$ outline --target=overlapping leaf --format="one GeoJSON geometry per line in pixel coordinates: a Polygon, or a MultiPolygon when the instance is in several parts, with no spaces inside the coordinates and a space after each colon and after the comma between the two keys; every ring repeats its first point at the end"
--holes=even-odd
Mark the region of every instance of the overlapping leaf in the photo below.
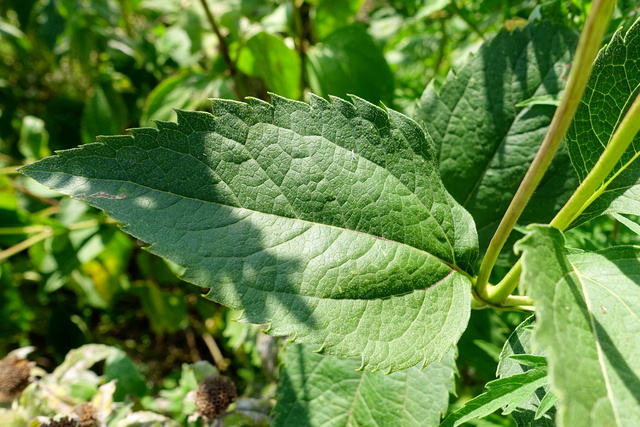
{"type": "Polygon", "coordinates": [[[640,324],[640,247],[615,247],[595,253],[581,253],[569,255],[565,253],[563,236],[557,229],[546,226],[537,226],[516,246],[523,251],[523,283],[535,300],[537,322],[535,340],[547,353],[552,388],[558,399],[557,423],[561,426],[627,426],[636,424],[640,417],[640,367],[638,363],[640,324]]]}
{"type": "Polygon", "coordinates": [[[440,427],[457,427],[467,421],[486,416],[503,407],[504,407],[504,414],[510,413],[521,404],[529,399],[532,394],[540,387],[545,385],[548,381],[546,375],[547,371],[546,367],[541,366],[520,374],[498,379],[487,383],[486,387],[487,391],[480,395],[469,401],[461,408],[446,418],[440,427]]]}
{"type": "MultiPolygon", "coordinates": [[[[533,105],[521,109],[515,105],[535,97],[557,94],[563,90],[577,37],[575,31],[546,22],[510,32],[503,30],[490,43],[483,46],[475,56],[455,74],[451,74],[437,93],[433,85],[427,87],[414,114],[418,119],[423,120],[438,149],[441,175],[446,188],[473,216],[477,224],[481,242],[488,241],[516,191],[547,130],[555,108],[548,105],[533,105]]],[[[542,182],[522,218],[525,223],[547,221],[563,205],[577,185],[575,175],[571,170],[567,153],[561,150],[542,182]]]]}
{"type": "MultiPolygon", "coordinates": [[[[544,352],[539,348],[535,348],[533,341],[533,334],[534,316],[531,316],[521,323],[514,331],[506,342],[500,355],[500,361],[498,367],[498,375],[503,378],[521,374],[530,370],[531,367],[521,364],[511,356],[526,355],[534,355],[541,356],[544,352]]],[[[520,403],[511,414],[519,427],[555,427],[555,408],[549,408],[541,407],[543,402],[549,391],[549,385],[539,388],[532,393],[528,399],[520,403]]]]}
{"type": "Polygon", "coordinates": [[[275,426],[359,426],[376,425],[437,426],[448,406],[449,394],[453,392],[455,365],[453,354],[449,354],[441,363],[435,363],[424,369],[411,368],[405,371],[384,375],[379,372],[356,372],[361,362],[356,358],[325,357],[312,353],[312,347],[290,344],[287,348],[281,370],[282,379],[279,383],[275,426]]]}
{"type": "MultiPolygon", "coordinates": [[[[631,103],[640,92],[640,19],[626,31],[622,29],[616,32],[610,43],[600,51],[582,100],[566,138],[572,163],[581,180],[585,178],[602,153],[611,136],[624,116],[631,103]]],[[[637,135],[629,148],[613,170],[609,178],[610,182],[605,193],[593,202],[576,221],[575,225],[607,212],[613,212],[640,215],[640,135],[637,135]]]]}
{"type": "Polygon", "coordinates": [[[178,123],[158,122],[158,130],[147,128],[135,129],[132,136],[100,137],[99,142],[63,152],[23,168],[22,172],[51,187],[103,209],[120,222],[127,232],[152,245],[151,251],[187,268],[184,279],[209,289],[208,297],[228,306],[244,310],[242,321],[270,324],[271,334],[289,335],[303,343],[319,344],[326,353],[349,356],[362,355],[363,365],[377,369],[400,369],[442,359],[456,342],[468,322],[470,299],[468,276],[478,251],[473,221],[445,190],[438,175],[432,143],[416,123],[396,112],[380,109],[356,97],[353,104],[335,98],[331,103],[314,96],[310,105],[274,96],[272,105],[253,99],[248,104],[218,100],[213,102],[213,113],[179,112],[178,123]]]}

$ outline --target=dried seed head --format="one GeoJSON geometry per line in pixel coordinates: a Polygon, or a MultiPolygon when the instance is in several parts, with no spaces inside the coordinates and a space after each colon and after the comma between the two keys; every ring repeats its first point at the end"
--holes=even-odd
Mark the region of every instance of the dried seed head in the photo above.
{"type": "Polygon", "coordinates": [[[63,417],[58,420],[52,420],[48,423],[42,424],[42,427],[78,427],[78,422],[75,420],[67,417],[63,417]]]}
{"type": "Polygon", "coordinates": [[[196,394],[196,405],[198,413],[207,419],[212,420],[220,416],[236,398],[237,394],[235,385],[230,378],[223,376],[207,376],[200,384],[196,394]]]}
{"type": "Polygon", "coordinates": [[[10,401],[17,397],[27,386],[30,382],[30,371],[34,363],[14,355],[9,355],[0,361],[0,402],[5,402],[10,401]]]}
{"type": "Polygon", "coordinates": [[[96,408],[87,402],[77,406],[74,408],[73,412],[79,416],[78,427],[96,427],[99,425],[98,420],[98,412],[96,408]]]}

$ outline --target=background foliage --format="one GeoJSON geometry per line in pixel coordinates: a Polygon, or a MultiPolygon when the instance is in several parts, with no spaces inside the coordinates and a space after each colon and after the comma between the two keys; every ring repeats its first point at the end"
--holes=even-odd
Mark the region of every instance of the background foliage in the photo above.
{"type": "MultiPolygon", "coordinates": [[[[261,333],[258,327],[236,323],[237,314],[200,297],[200,290],[175,278],[180,268],[152,255],[95,209],[50,191],[13,172],[17,167],[60,150],[94,141],[96,135],[125,133],[128,128],[150,125],[152,119],[175,120],[174,108],[208,110],[207,97],[242,99],[247,96],[270,100],[269,92],[306,101],[309,91],[322,96],[350,94],[412,114],[426,86],[455,93],[445,80],[450,71],[460,71],[471,54],[503,28],[511,29],[542,18],[564,28],[557,56],[572,50],[573,31],[581,28],[590,4],[579,0],[546,2],[499,0],[483,1],[297,1],[235,0],[208,2],[143,0],[139,1],[9,0],[0,6],[0,137],[0,355],[29,344],[37,348],[30,358],[51,373],[71,350],[87,344],[104,344],[124,351],[111,357],[105,349],[101,360],[118,357],[136,374],[129,390],[101,390],[116,401],[133,402],[135,409],[154,411],[187,424],[187,415],[178,406],[204,373],[215,369],[233,378],[246,405],[264,416],[226,422],[267,423],[274,392],[280,342],[261,333]]],[[[486,382],[494,379],[501,347],[524,314],[473,311],[470,325],[459,343],[457,397],[452,397],[451,411],[482,390],[486,382]]],[[[634,235],[606,216],[575,229],[567,239],[599,249],[611,243],[637,243],[634,235]]],[[[633,9],[633,2],[619,2],[611,32],[633,9]]],[[[93,394],[102,385],[89,379],[84,391],[69,391],[79,399],[93,394]]],[[[508,426],[512,419],[495,415],[484,421],[508,426]]],[[[32,409],[53,416],[58,408],[32,409]]],[[[338,394],[348,401],[351,391],[343,389],[338,394]]],[[[296,350],[292,347],[284,357],[290,359],[296,350]]],[[[329,378],[332,366],[321,367],[329,378]]],[[[309,363],[333,363],[310,358],[309,363]]],[[[495,220],[488,212],[487,227],[495,220]]],[[[447,370],[432,375],[451,375],[447,370]]],[[[518,102],[532,96],[526,92],[518,102]]],[[[297,380],[284,376],[284,383],[297,380]]]]}

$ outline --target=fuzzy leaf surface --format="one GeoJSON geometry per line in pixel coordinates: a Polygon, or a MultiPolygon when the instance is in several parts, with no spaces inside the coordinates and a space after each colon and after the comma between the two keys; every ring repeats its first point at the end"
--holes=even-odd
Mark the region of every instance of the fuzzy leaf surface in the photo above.
{"type": "Polygon", "coordinates": [[[387,375],[378,372],[356,371],[362,362],[357,358],[325,357],[312,352],[312,346],[290,344],[286,350],[283,365],[281,369],[283,379],[279,382],[275,426],[327,426],[403,425],[438,426],[442,415],[448,407],[449,395],[454,389],[455,360],[452,352],[441,362],[432,364],[420,371],[417,367],[387,375]]]}
{"type": "Polygon", "coordinates": [[[302,343],[319,344],[325,353],[347,356],[362,355],[363,367],[394,370],[438,361],[448,353],[467,325],[470,307],[470,282],[468,277],[477,256],[477,239],[471,217],[445,190],[439,177],[432,142],[415,122],[395,111],[385,110],[354,97],[353,104],[336,98],[330,102],[314,96],[309,105],[273,96],[273,105],[253,99],[246,103],[218,100],[212,102],[213,114],[201,112],[178,112],[178,123],[158,122],[158,129],[144,128],[132,130],[133,136],[100,137],[99,142],[63,152],[23,168],[21,172],[58,191],[89,202],[124,224],[124,231],[152,245],[149,250],[186,268],[185,280],[209,289],[207,297],[243,312],[242,322],[270,323],[270,334],[288,335],[302,343]]]}
{"type": "Polygon", "coordinates": [[[637,338],[640,333],[640,247],[615,247],[595,253],[566,254],[563,234],[558,230],[548,226],[534,226],[530,234],[518,243],[517,248],[523,251],[523,284],[535,300],[537,323],[534,337],[536,343],[546,351],[551,386],[558,399],[558,409],[556,420],[559,426],[633,426],[640,417],[640,367],[638,356],[640,352],[640,342],[637,338]]]}
{"type": "MultiPolygon", "coordinates": [[[[609,44],[600,51],[597,58],[584,95],[571,126],[567,133],[566,141],[573,166],[582,181],[598,160],[609,140],[632,102],[640,92],[640,20],[638,20],[626,31],[621,29],[616,32],[609,44]]],[[[610,182],[605,192],[589,206],[575,222],[577,225],[602,214],[611,212],[640,215],[640,138],[637,134],[631,145],[620,160],[608,178],[610,182]]]]}
{"type": "MultiPolygon", "coordinates": [[[[488,44],[483,45],[475,56],[455,74],[451,73],[438,92],[431,84],[424,92],[414,113],[415,118],[423,121],[437,147],[442,178],[446,188],[472,215],[477,225],[482,247],[486,245],[516,191],[543,139],[555,110],[554,106],[540,104],[518,109],[515,105],[540,96],[558,95],[563,89],[578,36],[571,29],[543,22],[510,32],[503,30],[488,44]]],[[[568,198],[577,185],[575,174],[571,169],[566,151],[561,149],[524,213],[522,219],[523,223],[548,221],[568,198]]]]}

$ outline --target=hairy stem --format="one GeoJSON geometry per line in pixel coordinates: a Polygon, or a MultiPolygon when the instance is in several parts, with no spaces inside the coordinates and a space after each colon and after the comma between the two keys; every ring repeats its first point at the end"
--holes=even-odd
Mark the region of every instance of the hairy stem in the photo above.
{"type": "Polygon", "coordinates": [[[512,289],[491,286],[488,282],[489,276],[508,237],[529,200],[548,168],[559,147],[574,116],[583,94],[604,34],[608,26],[611,14],[615,4],[615,0],[596,0],[593,4],[584,29],[582,32],[565,92],[556,111],[548,132],[496,231],[483,258],[476,284],[476,291],[483,300],[494,304],[503,302],[511,293],[512,289]]]}

